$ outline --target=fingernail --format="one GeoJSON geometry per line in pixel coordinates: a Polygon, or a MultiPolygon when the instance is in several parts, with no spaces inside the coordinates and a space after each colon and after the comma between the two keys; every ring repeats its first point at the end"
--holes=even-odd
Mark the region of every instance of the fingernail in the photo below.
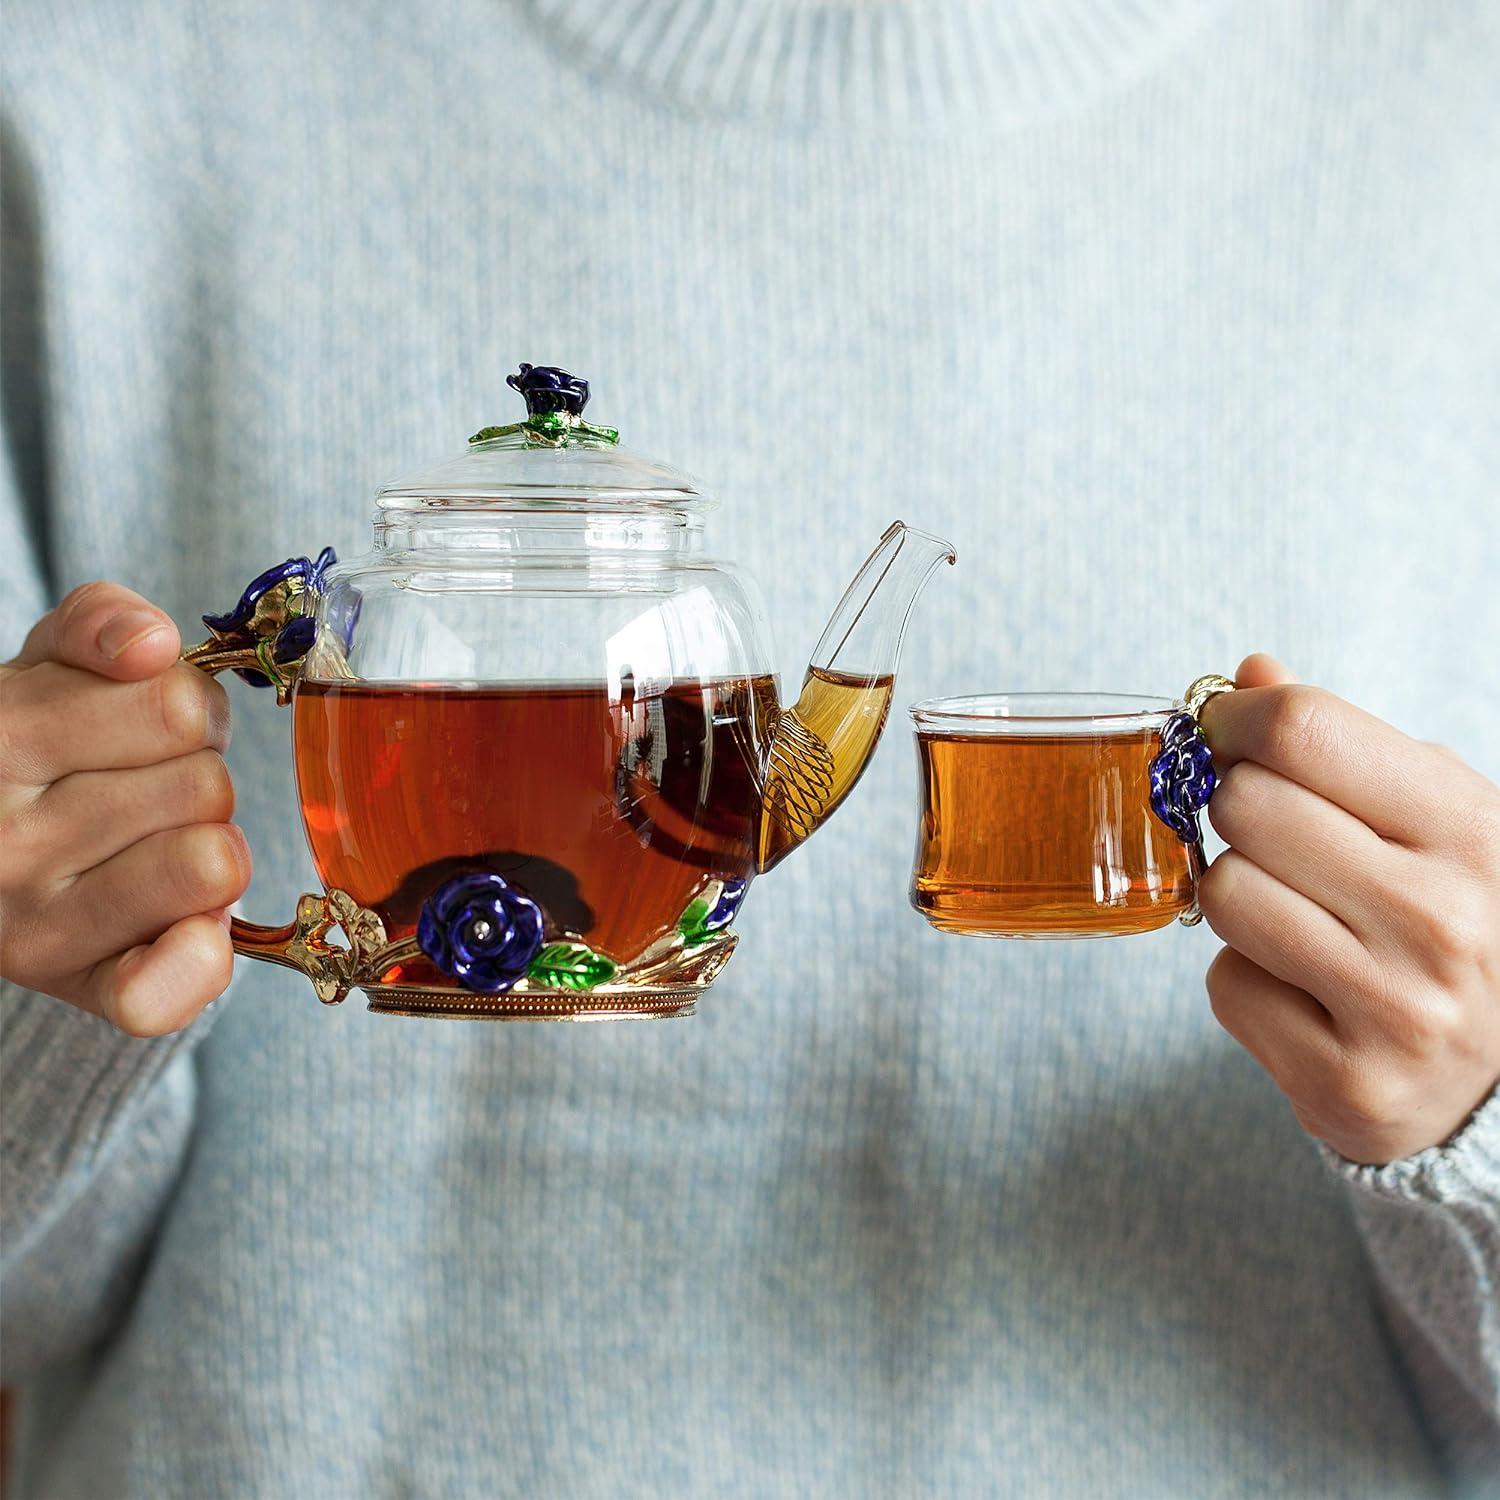
{"type": "Polygon", "coordinates": [[[118,660],[126,651],[169,628],[158,615],[142,610],[132,610],[118,615],[103,626],[98,637],[99,649],[107,660],[118,660]]]}

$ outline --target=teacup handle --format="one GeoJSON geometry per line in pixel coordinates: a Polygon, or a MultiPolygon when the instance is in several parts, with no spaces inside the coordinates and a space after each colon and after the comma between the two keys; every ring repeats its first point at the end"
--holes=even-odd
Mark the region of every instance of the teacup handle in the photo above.
{"type": "MultiPolygon", "coordinates": [[[[315,560],[295,557],[259,575],[246,589],[234,609],[225,615],[203,615],[211,637],[182,653],[181,659],[212,676],[229,669],[256,687],[274,687],[278,704],[288,705],[300,666],[316,639],[316,609],[327,571],[337,560],[332,548],[325,548],[315,560]]],[[[410,944],[389,944],[379,915],[360,906],[343,890],[301,895],[294,920],[280,927],[231,918],[231,938],[235,953],[295,969],[309,978],[320,1001],[340,1003],[352,987],[375,980],[406,955],[410,944]],[[325,941],[335,925],[342,929],[350,945],[342,948],[325,941]]]]}
{"type": "Polygon", "coordinates": [[[1214,696],[1236,690],[1233,681],[1219,674],[1205,674],[1191,684],[1178,707],[1163,724],[1159,736],[1160,749],[1149,766],[1151,808],[1159,820],[1172,830],[1186,847],[1192,890],[1191,904],[1178,916],[1181,925],[1194,926],[1203,920],[1196,893],[1206,868],[1199,815],[1207,806],[1217,783],[1211,750],[1198,722],[1204,705],[1214,696]]]}

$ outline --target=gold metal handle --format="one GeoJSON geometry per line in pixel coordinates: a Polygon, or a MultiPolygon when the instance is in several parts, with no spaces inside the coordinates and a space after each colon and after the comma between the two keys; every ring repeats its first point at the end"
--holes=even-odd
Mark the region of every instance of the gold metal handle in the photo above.
{"type": "MultiPolygon", "coordinates": [[[[309,978],[319,999],[328,1005],[341,1002],[352,987],[374,982],[395,965],[419,955],[414,939],[390,944],[379,914],[361,906],[345,891],[334,889],[323,895],[305,893],[299,897],[296,918],[284,926],[273,926],[231,917],[230,927],[233,951],[251,958],[295,969],[309,978]],[[341,948],[325,940],[335,925],[342,930],[350,946],[341,948]]],[[[211,675],[230,669],[262,670],[263,660],[255,651],[211,641],[183,652],[181,659],[211,675]]],[[[288,702],[294,679],[275,683],[279,703],[288,702]]]]}
{"type": "MultiPolygon", "coordinates": [[[[278,704],[289,704],[299,668],[316,638],[316,610],[328,570],[337,560],[332,548],[325,548],[316,559],[291,558],[255,578],[228,614],[203,616],[210,638],[182,652],[182,660],[212,676],[231,669],[258,687],[273,686],[278,704]]],[[[411,941],[389,945],[381,918],[338,889],[324,895],[304,894],[299,898],[295,920],[279,928],[231,918],[231,938],[236,953],[295,969],[309,978],[319,999],[328,1004],[341,1002],[351,987],[370,981],[416,951],[411,941]],[[342,928],[350,946],[340,947],[325,941],[334,926],[342,928]]]]}
{"type": "Polygon", "coordinates": [[[326,1004],[339,1004],[354,986],[375,983],[396,964],[416,957],[419,951],[413,939],[389,944],[380,916],[360,906],[345,892],[336,889],[323,896],[307,893],[299,897],[295,919],[281,928],[231,919],[233,950],[246,956],[297,970],[309,979],[319,1000],[326,1004]],[[348,940],[347,948],[326,942],[327,934],[337,925],[348,940]]]}
{"type": "Polygon", "coordinates": [[[268,654],[262,646],[250,647],[226,643],[212,638],[182,652],[180,659],[212,676],[231,670],[265,677],[275,689],[277,702],[281,707],[289,704],[296,677],[295,666],[291,668],[264,659],[268,654]]]}

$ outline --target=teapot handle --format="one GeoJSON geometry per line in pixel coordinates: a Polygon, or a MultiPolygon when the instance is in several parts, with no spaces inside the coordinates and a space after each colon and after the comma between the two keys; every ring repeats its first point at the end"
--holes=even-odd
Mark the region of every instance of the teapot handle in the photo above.
{"type": "MultiPolygon", "coordinates": [[[[316,638],[316,611],[328,569],[338,560],[332,548],[325,548],[316,559],[294,558],[262,573],[247,587],[232,612],[202,617],[211,634],[207,640],[182,652],[181,660],[213,676],[230,669],[254,687],[274,687],[278,704],[288,705],[300,666],[316,638]]],[[[298,970],[309,978],[320,1001],[330,1004],[341,1002],[353,986],[372,981],[402,957],[407,944],[388,944],[380,917],[337,889],[324,895],[302,894],[294,921],[278,927],[231,918],[231,939],[235,953],[298,970]],[[327,943],[326,936],[337,925],[349,940],[348,948],[327,943]]]]}

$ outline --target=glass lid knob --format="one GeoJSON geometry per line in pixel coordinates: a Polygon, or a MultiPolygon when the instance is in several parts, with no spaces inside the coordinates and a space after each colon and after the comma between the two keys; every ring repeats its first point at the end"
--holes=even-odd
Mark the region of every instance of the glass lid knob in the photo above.
{"type": "Polygon", "coordinates": [[[483,428],[469,440],[472,445],[518,436],[528,445],[563,447],[580,440],[613,445],[618,442],[618,429],[583,422],[581,414],[590,397],[589,382],[558,367],[538,366],[523,362],[516,373],[507,376],[507,384],[521,395],[526,403],[528,415],[523,423],[483,428]]]}
{"type": "Polygon", "coordinates": [[[507,377],[507,385],[522,395],[526,402],[528,414],[532,416],[561,411],[580,417],[590,395],[588,381],[556,367],[535,366],[522,362],[517,372],[507,377]]]}

